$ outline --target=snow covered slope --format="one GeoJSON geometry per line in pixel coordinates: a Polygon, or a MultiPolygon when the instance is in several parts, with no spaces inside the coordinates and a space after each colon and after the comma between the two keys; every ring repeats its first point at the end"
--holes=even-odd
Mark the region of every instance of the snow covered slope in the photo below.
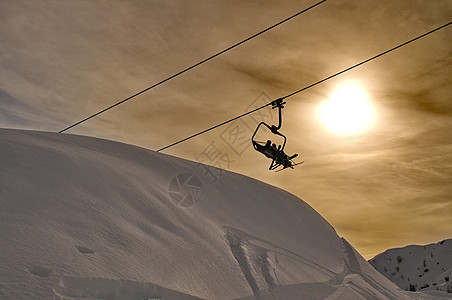
{"type": "Polygon", "coordinates": [[[370,263],[380,272],[403,289],[410,290],[438,290],[452,293],[452,239],[448,239],[435,244],[420,246],[415,245],[394,249],[390,249],[370,260],[370,263]]]}
{"type": "MultiPolygon", "coordinates": [[[[0,299],[294,299],[413,299],[370,266],[321,216],[303,201],[284,191],[247,177],[121,143],[73,135],[0,129],[0,299]]],[[[434,299],[417,292],[418,299],[434,299]]]]}

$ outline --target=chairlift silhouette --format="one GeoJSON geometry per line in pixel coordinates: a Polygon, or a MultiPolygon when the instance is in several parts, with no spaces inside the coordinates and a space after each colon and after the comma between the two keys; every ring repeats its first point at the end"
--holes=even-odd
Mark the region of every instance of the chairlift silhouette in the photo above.
{"type": "Polygon", "coordinates": [[[269,170],[274,170],[278,172],[287,168],[292,168],[297,165],[304,163],[296,163],[292,160],[299,155],[295,153],[293,156],[288,156],[284,151],[286,145],[287,139],[285,135],[279,132],[281,128],[282,124],[282,110],[287,102],[283,102],[283,98],[278,98],[272,102],[272,109],[278,108],[279,121],[278,126],[273,125],[269,125],[264,122],[259,123],[251,138],[254,149],[259,152],[263,154],[268,158],[273,159],[269,167],[269,170]],[[267,140],[267,142],[257,141],[256,136],[258,132],[262,130],[262,126],[267,127],[272,134],[279,136],[283,138],[283,143],[276,147],[275,143],[272,144],[271,140],[267,140]],[[276,169],[281,166],[283,167],[277,171],[276,169]]]}

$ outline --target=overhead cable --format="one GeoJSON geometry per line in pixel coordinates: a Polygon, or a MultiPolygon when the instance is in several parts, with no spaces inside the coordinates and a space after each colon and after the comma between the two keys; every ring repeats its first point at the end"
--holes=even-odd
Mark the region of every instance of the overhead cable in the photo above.
{"type": "Polygon", "coordinates": [[[435,32],[452,24],[452,22],[443,25],[425,33],[387,50],[381,53],[363,61],[341,71],[334,74],[314,83],[293,92],[283,97],[281,97],[255,109],[223,122],[204,130],[185,138],[164,147],[155,151],[159,152],[169,148],[200,135],[241,118],[264,108],[271,105],[276,101],[280,99],[282,100],[286,99],[315,86],[335,77],[369,62],[398,49],[404,46],[422,38],[435,32]]]}
{"type": "Polygon", "coordinates": [[[90,116],[59,131],[60,134],[72,128],[93,118],[109,110],[142,94],[172,79],[190,70],[195,68],[204,63],[226,52],[231,50],[236,47],[276,27],[306,12],[323,3],[328,0],[322,0],[314,4],[281,21],[241,41],[211,56],[187,68],[182,70],[177,73],[158,82],[149,87],[126,98],[90,116]]]}

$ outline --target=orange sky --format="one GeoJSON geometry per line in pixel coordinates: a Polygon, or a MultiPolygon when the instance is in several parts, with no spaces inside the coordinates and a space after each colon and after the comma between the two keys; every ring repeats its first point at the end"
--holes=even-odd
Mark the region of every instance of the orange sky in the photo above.
{"type": "MultiPolygon", "coordinates": [[[[269,162],[246,142],[257,124],[263,118],[270,123],[276,115],[266,111],[246,117],[240,121],[170,149],[166,153],[193,160],[202,160],[264,181],[293,193],[311,205],[367,258],[392,247],[435,242],[452,236],[452,141],[450,130],[452,123],[451,78],[452,28],[448,27],[386,56],[288,99],[281,131],[288,137],[286,152],[300,154],[305,163],[296,169],[277,173],[267,171],[269,162]],[[340,84],[351,81],[364,87],[375,109],[375,125],[363,133],[347,136],[338,136],[326,130],[317,117],[318,108],[340,84]],[[205,154],[212,150],[218,151],[216,158],[205,154]]],[[[58,131],[187,67],[313,4],[318,1],[118,1],[14,1],[0,0],[0,127],[58,131]]],[[[242,113],[257,103],[262,104],[297,90],[452,20],[452,2],[448,0],[424,1],[389,0],[377,1],[337,1],[329,0],[312,10],[245,44],[68,132],[124,141],[154,150],[242,113]]]]}

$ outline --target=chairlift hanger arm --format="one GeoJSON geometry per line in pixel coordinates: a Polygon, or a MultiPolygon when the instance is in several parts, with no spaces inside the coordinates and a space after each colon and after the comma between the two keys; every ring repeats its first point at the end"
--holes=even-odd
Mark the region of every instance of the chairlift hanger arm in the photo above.
{"type": "Polygon", "coordinates": [[[278,114],[279,122],[277,128],[275,125],[271,125],[273,126],[269,129],[275,134],[279,134],[276,132],[281,128],[282,124],[282,109],[284,108],[284,104],[286,104],[286,103],[282,97],[271,102],[272,108],[273,109],[278,108],[278,114]]]}
{"type": "Polygon", "coordinates": [[[260,122],[257,127],[252,136],[251,140],[253,141],[253,146],[254,144],[256,135],[262,125],[266,126],[273,134],[281,136],[285,139],[281,147],[282,151],[285,147],[287,138],[282,134],[278,131],[281,127],[282,125],[282,110],[284,107],[285,103],[283,98],[279,98],[269,103],[272,105],[272,109],[277,108],[278,108],[278,126],[274,125],[270,126],[264,122],[260,122]]]}
{"type": "Polygon", "coordinates": [[[265,125],[266,126],[271,130],[271,129],[266,123],[262,122],[260,122],[256,128],[256,129],[253,134],[251,140],[254,141],[255,141],[255,137],[261,125],[265,125]]]}
{"type": "Polygon", "coordinates": [[[255,137],[257,133],[262,125],[266,126],[273,134],[278,135],[282,137],[283,137],[284,141],[282,145],[281,146],[281,150],[284,150],[284,148],[286,144],[286,140],[287,140],[286,136],[281,133],[278,131],[277,130],[275,131],[272,129],[276,126],[270,126],[264,122],[260,122],[253,134],[251,139],[254,143],[255,141],[255,137]]]}

